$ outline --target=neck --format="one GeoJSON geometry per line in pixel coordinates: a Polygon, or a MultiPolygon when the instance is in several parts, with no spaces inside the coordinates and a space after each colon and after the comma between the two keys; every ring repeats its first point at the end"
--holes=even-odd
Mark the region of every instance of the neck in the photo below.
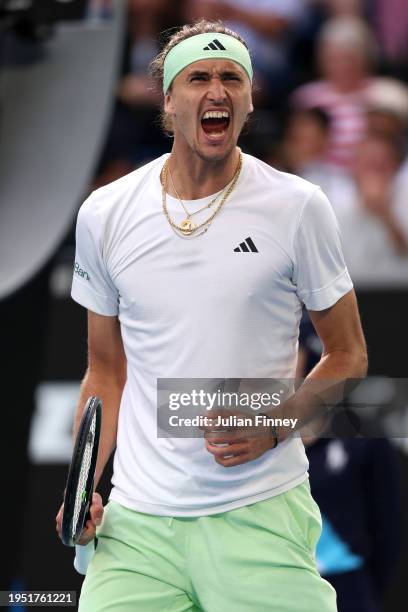
{"type": "MultiPolygon", "coordinates": [[[[180,155],[174,145],[168,163],[177,192],[181,199],[186,200],[191,200],[204,198],[223,189],[232,179],[237,169],[239,160],[240,152],[239,148],[235,147],[225,159],[214,161],[207,161],[201,158],[196,154],[191,155],[191,150],[188,156],[180,155]]],[[[169,181],[167,187],[168,193],[174,197],[178,197],[169,181]]]]}

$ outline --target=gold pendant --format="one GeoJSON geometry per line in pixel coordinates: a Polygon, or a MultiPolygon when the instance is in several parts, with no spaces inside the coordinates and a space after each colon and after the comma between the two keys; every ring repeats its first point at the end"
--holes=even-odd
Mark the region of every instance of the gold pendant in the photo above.
{"type": "Polygon", "coordinates": [[[187,218],[188,219],[183,220],[178,227],[182,233],[187,235],[191,234],[195,230],[197,226],[194,222],[187,218]]]}

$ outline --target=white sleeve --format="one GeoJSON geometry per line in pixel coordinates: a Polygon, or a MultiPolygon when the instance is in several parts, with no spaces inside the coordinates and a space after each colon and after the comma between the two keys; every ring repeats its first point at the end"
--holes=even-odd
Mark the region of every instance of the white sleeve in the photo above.
{"type": "Polygon", "coordinates": [[[86,308],[98,314],[109,316],[117,316],[119,309],[119,294],[110,277],[102,257],[101,228],[100,219],[91,195],[84,203],[80,209],[78,216],[76,230],[76,250],[71,295],[74,300],[86,308]]]}
{"type": "Polygon", "coordinates": [[[343,257],[340,232],[336,217],[327,198],[320,189],[316,189],[304,206],[297,231],[295,236],[294,247],[295,256],[293,281],[297,287],[297,293],[299,298],[309,310],[322,310],[330,307],[354,287],[351,280],[343,257]]]}

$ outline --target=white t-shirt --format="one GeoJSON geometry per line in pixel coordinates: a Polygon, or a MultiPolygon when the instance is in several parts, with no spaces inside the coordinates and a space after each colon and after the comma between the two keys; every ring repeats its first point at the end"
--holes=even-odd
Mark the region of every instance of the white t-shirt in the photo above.
{"type": "MultiPolygon", "coordinates": [[[[121,402],[111,498],[129,508],[153,514],[177,516],[195,516],[217,513],[268,498],[296,486],[306,478],[308,465],[300,438],[290,438],[254,461],[228,468],[218,465],[205,448],[203,439],[157,438],[157,378],[290,378],[294,376],[297,354],[298,329],[303,301],[312,311],[328,308],[353,287],[343,260],[337,223],[329,203],[319,188],[297,177],[280,172],[251,156],[244,154],[241,174],[234,190],[206,233],[198,237],[185,239],[175,235],[163,213],[160,176],[166,155],[92,194],[81,208],[78,216],[76,261],[72,289],[72,298],[92,311],[104,315],[119,317],[128,365],[128,376],[121,402]],[[249,236],[258,252],[236,250],[249,236]]],[[[186,217],[177,199],[167,196],[169,213],[177,223],[186,217]]],[[[200,209],[210,198],[185,202],[191,211],[200,209]]],[[[208,210],[197,215],[197,220],[208,218],[208,210]]]]}

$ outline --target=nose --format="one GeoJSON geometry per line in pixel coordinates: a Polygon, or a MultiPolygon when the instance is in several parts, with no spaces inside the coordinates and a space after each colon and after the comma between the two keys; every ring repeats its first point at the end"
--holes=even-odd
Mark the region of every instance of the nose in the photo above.
{"type": "Polygon", "coordinates": [[[209,86],[207,95],[208,99],[209,99],[215,102],[220,102],[225,100],[226,95],[224,85],[222,81],[219,77],[212,77],[209,82],[209,86]]]}

